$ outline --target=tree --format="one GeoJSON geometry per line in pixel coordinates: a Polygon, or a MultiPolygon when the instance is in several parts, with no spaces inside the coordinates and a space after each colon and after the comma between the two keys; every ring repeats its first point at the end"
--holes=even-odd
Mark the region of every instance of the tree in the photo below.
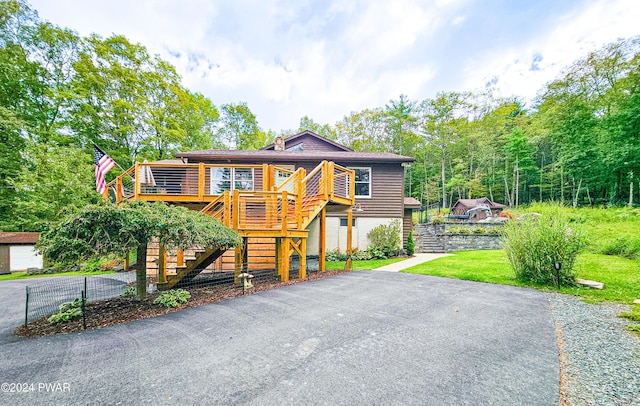
{"type": "Polygon", "coordinates": [[[335,124],[338,135],[337,141],[357,151],[375,151],[392,152],[392,143],[387,134],[385,127],[384,114],[381,109],[366,109],[359,112],[352,112],[349,116],[345,116],[342,120],[335,124]]]}
{"type": "Polygon", "coordinates": [[[414,115],[416,111],[416,103],[408,99],[407,95],[401,94],[398,100],[390,100],[389,104],[385,106],[385,129],[391,142],[391,152],[402,155],[409,155],[419,141],[415,131],[417,119],[414,115]]]}
{"type": "Polygon", "coordinates": [[[441,93],[434,99],[428,99],[422,102],[420,106],[420,130],[425,143],[439,151],[441,168],[442,204],[444,208],[448,207],[447,203],[446,178],[446,167],[449,149],[458,141],[464,126],[467,122],[466,112],[465,110],[467,106],[466,101],[468,94],[464,93],[451,92],[449,93],[441,93]]]}
{"type": "Polygon", "coordinates": [[[101,197],[96,193],[94,180],[93,161],[91,150],[78,148],[72,146],[64,147],[49,144],[27,141],[27,148],[22,151],[26,162],[21,169],[11,181],[11,186],[17,195],[12,208],[12,215],[5,223],[8,229],[23,231],[42,231],[51,222],[57,221],[60,217],[63,210],[70,210],[79,209],[91,203],[96,203],[101,197]]]}
{"type": "Polygon", "coordinates": [[[63,220],[50,226],[40,237],[37,248],[48,259],[65,263],[111,254],[127,255],[131,250],[136,250],[137,256],[136,289],[140,299],[146,298],[146,256],[148,243],[153,238],[157,238],[160,244],[170,249],[177,248],[186,249],[196,245],[212,248],[229,249],[242,243],[238,234],[215,219],[202,213],[177,206],[172,206],[158,202],[133,201],[119,206],[108,204],[91,205],[67,215],[63,220]]]}
{"type": "Polygon", "coordinates": [[[236,104],[226,104],[221,106],[219,126],[217,133],[218,138],[226,147],[242,150],[258,149],[265,145],[266,139],[266,133],[259,127],[255,116],[244,101],[236,104]]]}
{"type": "Polygon", "coordinates": [[[300,119],[300,122],[298,132],[301,132],[307,130],[311,131],[319,135],[332,140],[335,140],[337,137],[335,128],[331,127],[328,123],[323,125],[315,122],[314,120],[307,116],[305,116],[300,119]]]}

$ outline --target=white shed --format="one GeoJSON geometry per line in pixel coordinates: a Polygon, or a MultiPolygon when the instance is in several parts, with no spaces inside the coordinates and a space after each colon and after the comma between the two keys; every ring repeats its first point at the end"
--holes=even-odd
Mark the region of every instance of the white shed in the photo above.
{"type": "Polygon", "coordinates": [[[35,244],[39,237],[39,233],[33,232],[0,232],[0,274],[7,274],[13,272],[26,270],[33,267],[38,268],[42,268],[43,264],[42,256],[38,255],[35,249],[35,244]]]}

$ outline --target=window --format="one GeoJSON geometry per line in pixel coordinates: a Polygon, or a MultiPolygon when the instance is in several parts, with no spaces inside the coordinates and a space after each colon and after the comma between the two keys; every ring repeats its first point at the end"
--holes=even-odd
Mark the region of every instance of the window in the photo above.
{"type": "MultiPolygon", "coordinates": [[[[343,227],[347,227],[348,223],[348,219],[346,218],[340,218],[340,226],[343,227]]],[[[352,218],[352,226],[355,227],[356,225],[356,219],[354,218],[352,218]]]]}
{"type": "Polygon", "coordinates": [[[355,170],[355,197],[371,197],[371,168],[349,168],[355,170]]]}
{"type": "Polygon", "coordinates": [[[225,191],[237,190],[244,191],[254,191],[254,175],[253,168],[211,168],[211,179],[210,184],[211,190],[211,194],[221,194],[225,191]]]}

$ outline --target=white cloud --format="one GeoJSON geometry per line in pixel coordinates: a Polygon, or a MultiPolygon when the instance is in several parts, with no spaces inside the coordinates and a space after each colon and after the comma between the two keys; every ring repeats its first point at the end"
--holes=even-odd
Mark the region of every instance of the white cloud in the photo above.
{"type": "Polygon", "coordinates": [[[640,35],[640,2],[623,0],[611,1],[600,0],[591,2],[586,8],[581,4],[579,8],[559,18],[556,25],[537,38],[532,38],[526,43],[487,53],[480,58],[470,61],[464,70],[465,79],[460,82],[460,89],[469,90],[482,87],[493,78],[497,77],[498,81],[495,87],[505,96],[513,95],[522,96],[529,100],[548,82],[558,77],[562,70],[575,61],[585,56],[589,52],[617,39],[640,35]],[[536,64],[537,69],[532,69],[532,64],[537,55],[542,58],[536,64]]]}
{"type": "MultiPolygon", "coordinates": [[[[513,94],[530,97],[547,81],[555,77],[560,69],[596,46],[615,39],[639,34],[640,2],[591,0],[588,7],[576,0],[576,11],[554,19],[544,34],[529,39],[523,26],[523,40],[510,39],[508,34],[498,44],[482,42],[495,27],[484,20],[498,11],[486,6],[480,6],[468,0],[368,1],[301,2],[294,0],[237,0],[233,2],[153,0],[94,2],[82,0],[31,0],[34,7],[54,23],[77,30],[82,36],[94,32],[107,36],[116,32],[144,45],[176,66],[186,86],[207,96],[217,105],[246,101],[264,128],[277,130],[297,127],[299,118],[307,114],[318,122],[333,124],[352,111],[379,107],[403,93],[416,100],[432,97],[440,90],[473,90],[497,77],[496,85],[506,95],[513,94]],[[535,63],[538,70],[531,70],[534,55],[543,57],[535,63]]],[[[547,17],[533,25],[550,24],[547,17]]]]}

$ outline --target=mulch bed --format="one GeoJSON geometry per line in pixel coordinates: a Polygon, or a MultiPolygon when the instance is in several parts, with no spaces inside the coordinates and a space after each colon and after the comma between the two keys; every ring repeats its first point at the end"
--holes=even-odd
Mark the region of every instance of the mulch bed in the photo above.
{"type": "MultiPolygon", "coordinates": [[[[141,319],[153,317],[207,304],[218,302],[239,297],[243,295],[241,286],[225,286],[187,288],[192,297],[184,304],[177,308],[167,308],[153,302],[157,294],[149,295],[144,301],[133,297],[119,297],[103,301],[88,303],[86,309],[86,330],[97,329],[141,319]]],[[[48,317],[44,317],[16,328],[15,334],[22,337],[32,338],[83,331],[82,319],[78,320],[53,324],[48,321],[48,317]]],[[[337,275],[348,271],[326,271],[309,273],[308,279],[292,279],[287,282],[281,282],[276,280],[254,283],[254,288],[247,290],[244,295],[248,295],[264,291],[337,275]]]]}

